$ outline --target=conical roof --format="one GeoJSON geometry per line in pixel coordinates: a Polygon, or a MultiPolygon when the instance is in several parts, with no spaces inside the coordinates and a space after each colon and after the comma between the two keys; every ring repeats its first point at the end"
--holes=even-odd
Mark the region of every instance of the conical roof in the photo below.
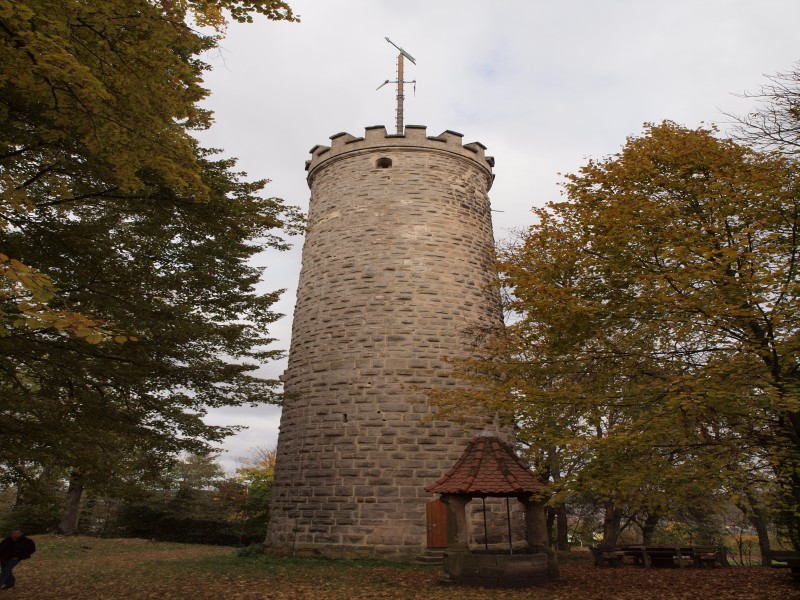
{"type": "Polygon", "coordinates": [[[454,494],[472,497],[525,497],[544,490],[547,486],[539,480],[515,454],[509,445],[502,441],[492,432],[484,431],[475,435],[468,443],[467,447],[452,469],[431,486],[426,486],[425,491],[443,494],[454,494]]]}

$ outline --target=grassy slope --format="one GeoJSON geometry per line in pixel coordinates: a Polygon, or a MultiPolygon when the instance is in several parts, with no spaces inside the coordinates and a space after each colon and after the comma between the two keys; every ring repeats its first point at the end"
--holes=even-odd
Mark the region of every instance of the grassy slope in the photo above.
{"type": "Polygon", "coordinates": [[[18,584],[16,590],[0,593],[0,599],[33,600],[101,599],[116,600],[156,598],[161,599],[250,599],[273,598],[322,599],[424,598],[454,600],[476,600],[485,598],[562,600],[693,599],[710,598],[774,600],[800,599],[800,587],[794,584],[785,570],[750,567],[727,569],[643,569],[630,567],[596,570],[585,554],[573,553],[562,560],[562,581],[529,590],[494,592],[476,589],[445,587],[438,584],[439,568],[406,564],[269,557],[239,558],[232,548],[150,542],[140,540],[75,537],[35,536],[39,551],[16,569],[18,584]]]}

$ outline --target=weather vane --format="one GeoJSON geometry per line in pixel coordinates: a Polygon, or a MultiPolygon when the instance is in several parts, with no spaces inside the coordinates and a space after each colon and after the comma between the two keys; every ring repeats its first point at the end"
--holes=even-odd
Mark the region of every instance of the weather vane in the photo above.
{"type": "Polygon", "coordinates": [[[415,59],[410,54],[390,40],[388,37],[385,37],[386,41],[399,50],[397,62],[397,80],[393,81],[387,80],[378,87],[377,90],[389,83],[397,83],[397,97],[396,124],[397,134],[403,135],[403,115],[404,83],[413,83],[415,88],[416,80],[410,81],[404,81],[403,66],[404,68],[404,58],[410,60],[412,64],[416,64],[415,59]]]}

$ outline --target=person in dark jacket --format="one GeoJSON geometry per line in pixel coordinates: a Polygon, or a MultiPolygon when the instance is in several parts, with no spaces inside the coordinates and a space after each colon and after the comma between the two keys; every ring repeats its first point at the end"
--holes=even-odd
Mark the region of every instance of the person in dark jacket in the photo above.
{"type": "Polygon", "coordinates": [[[20,561],[30,558],[35,551],[35,543],[30,538],[26,537],[22,530],[16,529],[7,537],[0,542],[0,589],[9,589],[14,587],[16,583],[12,570],[20,561]]]}

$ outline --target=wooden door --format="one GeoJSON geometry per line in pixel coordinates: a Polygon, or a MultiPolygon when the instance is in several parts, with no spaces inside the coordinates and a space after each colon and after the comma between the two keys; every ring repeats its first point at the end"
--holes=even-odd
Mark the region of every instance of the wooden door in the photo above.
{"type": "Polygon", "coordinates": [[[443,548],[447,547],[447,505],[440,500],[436,499],[426,504],[427,540],[427,548],[443,548]]]}

